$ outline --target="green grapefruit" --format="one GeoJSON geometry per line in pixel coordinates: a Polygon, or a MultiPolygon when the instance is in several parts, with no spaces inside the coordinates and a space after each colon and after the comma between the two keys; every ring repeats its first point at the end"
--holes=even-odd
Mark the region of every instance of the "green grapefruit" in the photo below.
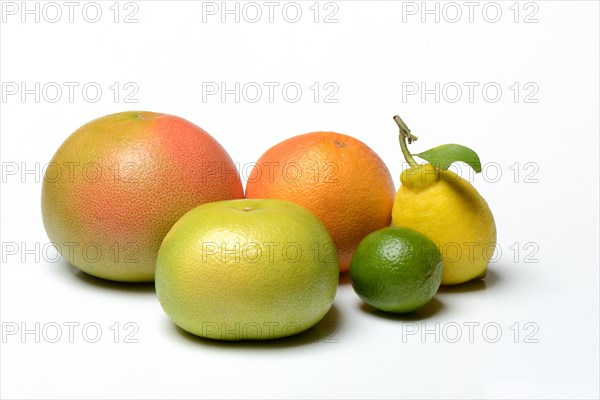
{"type": "Polygon", "coordinates": [[[337,251],[334,242],[321,221],[306,209],[294,203],[280,200],[255,200],[246,199],[217,202],[202,205],[186,213],[172,228],[163,241],[158,256],[155,285],[158,298],[166,314],[181,328],[197,336],[221,340],[253,340],[272,339],[296,334],[313,326],[327,313],[333,302],[339,278],[337,251]]]}

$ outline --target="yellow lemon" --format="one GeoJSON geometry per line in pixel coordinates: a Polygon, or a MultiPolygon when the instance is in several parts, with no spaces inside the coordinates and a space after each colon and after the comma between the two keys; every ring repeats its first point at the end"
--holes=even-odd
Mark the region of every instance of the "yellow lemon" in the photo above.
{"type": "Polygon", "coordinates": [[[401,177],[401,185],[396,195],[392,212],[392,225],[412,228],[424,234],[437,244],[442,255],[443,263],[442,285],[453,285],[484,277],[490,260],[493,255],[496,244],[496,225],[488,204],[470,183],[451,171],[438,169],[430,164],[416,165],[402,172],[401,177]]]}

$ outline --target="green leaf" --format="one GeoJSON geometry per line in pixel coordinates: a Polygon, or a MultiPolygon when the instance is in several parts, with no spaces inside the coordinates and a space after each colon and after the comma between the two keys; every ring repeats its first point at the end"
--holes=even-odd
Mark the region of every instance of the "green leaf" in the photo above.
{"type": "Polygon", "coordinates": [[[452,163],[459,161],[465,162],[466,163],[473,168],[476,173],[481,173],[481,163],[478,155],[474,151],[467,147],[456,144],[447,144],[435,147],[419,154],[413,154],[427,161],[436,167],[443,170],[447,170],[452,163]]]}

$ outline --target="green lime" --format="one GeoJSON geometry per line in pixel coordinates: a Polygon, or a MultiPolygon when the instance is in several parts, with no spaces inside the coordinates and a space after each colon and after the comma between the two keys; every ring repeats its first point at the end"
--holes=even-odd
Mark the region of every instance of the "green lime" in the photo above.
{"type": "Polygon", "coordinates": [[[435,243],[424,235],[412,229],[400,227],[387,227],[371,233],[362,240],[352,258],[349,271],[351,283],[355,291],[364,302],[377,309],[388,312],[401,313],[413,311],[421,307],[431,300],[440,286],[442,277],[442,257],[435,243]]]}

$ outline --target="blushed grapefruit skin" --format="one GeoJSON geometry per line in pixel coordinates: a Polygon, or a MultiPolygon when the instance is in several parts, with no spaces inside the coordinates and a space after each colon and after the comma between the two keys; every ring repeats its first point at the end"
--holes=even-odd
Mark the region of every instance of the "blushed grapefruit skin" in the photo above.
{"type": "Polygon", "coordinates": [[[63,257],[76,267],[92,275],[110,280],[136,282],[153,281],[157,254],[162,240],[171,227],[184,213],[197,206],[208,202],[243,198],[242,183],[232,160],[223,147],[203,129],[179,117],[149,112],[124,112],[106,116],[92,121],[78,129],[60,146],[46,170],[42,190],[42,217],[47,234],[63,257]]]}

